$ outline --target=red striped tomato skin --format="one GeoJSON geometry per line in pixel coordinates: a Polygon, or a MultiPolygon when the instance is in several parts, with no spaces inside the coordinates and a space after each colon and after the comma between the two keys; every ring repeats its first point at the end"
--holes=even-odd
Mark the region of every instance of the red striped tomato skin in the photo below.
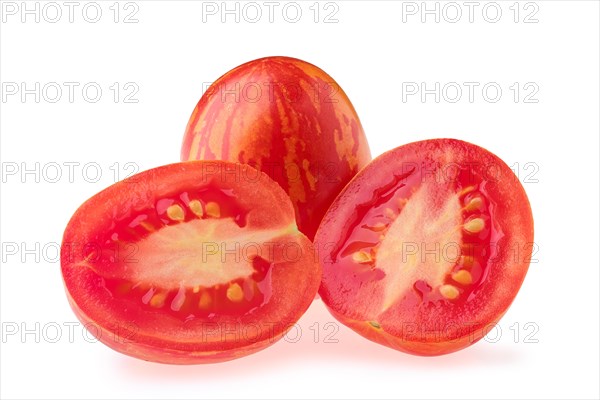
{"type": "Polygon", "coordinates": [[[357,113],[341,87],[325,72],[312,64],[290,57],[268,57],[248,62],[228,72],[211,85],[196,106],[187,125],[181,152],[181,160],[226,160],[249,164],[266,173],[286,191],[292,200],[300,230],[312,240],[321,220],[331,203],[346,184],[371,158],[369,147],[357,113]]]}

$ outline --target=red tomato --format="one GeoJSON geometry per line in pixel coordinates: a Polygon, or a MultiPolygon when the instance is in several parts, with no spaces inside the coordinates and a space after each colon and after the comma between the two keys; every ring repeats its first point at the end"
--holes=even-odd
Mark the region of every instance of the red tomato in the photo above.
{"type": "Polygon", "coordinates": [[[412,143],[387,152],[374,160],[354,178],[336,199],[325,216],[315,238],[324,269],[320,295],[334,316],[362,335],[376,342],[413,354],[436,355],[448,353],[465,347],[480,339],[504,314],[518,292],[527,271],[533,246],[533,218],[525,191],[509,167],[496,156],[484,149],[469,143],[450,139],[439,139],[412,143]]]}
{"type": "Polygon", "coordinates": [[[100,340],[117,351],[151,361],[182,364],[222,361],[246,355],[266,347],[282,336],[309,306],[317,291],[321,273],[318,261],[311,252],[312,244],[296,227],[292,204],[284,191],[266,175],[246,165],[217,161],[198,161],[168,165],[144,172],[110,187],[88,200],[76,211],[65,230],[61,258],[62,272],[70,304],[77,315],[100,340]]]}
{"type": "Polygon", "coordinates": [[[181,151],[181,160],[226,160],[249,164],[263,171],[280,184],[292,200],[300,230],[312,239],[321,219],[332,201],[350,179],[372,158],[359,118],[346,94],[330,76],[316,66],[300,60],[286,57],[268,57],[249,62],[233,69],[218,79],[200,99],[189,120],[181,151]]]}

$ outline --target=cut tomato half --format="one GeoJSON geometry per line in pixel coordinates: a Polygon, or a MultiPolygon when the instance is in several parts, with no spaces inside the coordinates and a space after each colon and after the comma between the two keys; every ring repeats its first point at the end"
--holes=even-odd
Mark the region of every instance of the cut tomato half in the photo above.
{"type": "Polygon", "coordinates": [[[274,343],[307,309],[317,291],[320,280],[320,267],[312,251],[312,243],[297,229],[292,203],[279,185],[262,173],[246,165],[217,161],[196,161],[169,165],[144,172],[111,186],[88,200],[77,210],[65,230],[61,258],[62,272],[70,304],[78,316],[99,340],[118,351],[147,360],[168,363],[198,363],[223,361],[251,353],[274,343]]]}
{"type": "Polygon", "coordinates": [[[383,154],[368,165],[351,181],[332,204],[316,234],[315,240],[324,269],[320,295],[333,315],[362,335],[374,341],[410,353],[425,355],[443,354],[463,348],[481,339],[506,311],[519,290],[528,268],[533,246],[533,218],[526,194],[518,179],[507,165],[495,155],[476,145],[453,139],[436,139],[407,144],[383,154]]]}

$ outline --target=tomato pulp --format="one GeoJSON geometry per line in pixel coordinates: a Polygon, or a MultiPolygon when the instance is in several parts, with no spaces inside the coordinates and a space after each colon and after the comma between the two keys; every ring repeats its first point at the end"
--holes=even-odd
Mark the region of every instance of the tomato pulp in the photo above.
{"type": "Polygon", "coordinates": [[[312,243],[297,229],[292,204],[284,191],[266,175],[246,165],[219,161],[196,161],[165,166],[143,172],[106,189],[85,202],[72,217],[64,233],[61,260],[61,268],[70,304],[79,318],[99,340],[116,350],[145,360],[181,364],[223,361],[249,354],[272,344],[305,312],[317,292],[321,272],[319,264],[312,252],[312,243]]]}
{"type": "Polygon", "coordinates": [[[349,99],[333,78],[317,67],[301,60],[287,57],[267,57],[243,64],[226,73],[211,85],[195,107],[187,126],[181,150],[181,160],[226,160],[249,164],[263,171],[280,184],[292,200],[300,230],[312,240],[322,217],[333,200],[350,179],[371,159],[369,147],[357,114],[349,99]]]}
{"type": "Polygon", "coordinates": [[[369,339],[402,351],[423,355],[445,354],[466,347],[480,339],[504,314],[519,290],[528,268],[533,246],[533,219],[527,196],[517,177],[503,161],[483,148],[466,142],[450,139],[435,139],[407,144],[383,154],[358,173],[331,205],[315,237],[323,267],[323,278],[319,293],[332,314],[342,322],[369,339]]]}

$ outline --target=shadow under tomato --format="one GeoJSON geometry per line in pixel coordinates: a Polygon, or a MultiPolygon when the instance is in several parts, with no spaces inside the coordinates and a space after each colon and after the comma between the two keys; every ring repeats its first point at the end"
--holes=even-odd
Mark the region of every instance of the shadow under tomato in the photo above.
{"type": "Polygon", "coordinates": [[[276,368],[289,364],[301,362],[308,362],[322,365],[324,364],[355,363],[363,368],[370,365],[374,367],[383,366],[401,369],[409,368],[436,369],[455,369],[459,367],[471,368],[486,365],[508,365],[521,362],[526,355],[517,344],[510,342],[487,343],[483,340],[463,350],[442,356],[428,357],[410,355],[367,340],[333,318],[320,300],[315,300],[308,311],[298,323],[302,336],[299,340],[290,331],[288,340],[284,339],[270,348],[256,355],[276,368]]]}
{"type": "Polygon", "coordinates": [[[263,351],[231,361],[213,364],[187,365],[168,365],[149,362],[122,355],[115,355],[114,367],[123,375],[142,380],[155,379],[171,381],[186,381],[192,379],[198,381],[229,381],[235,377],[249,377],[262,375],[287,369],[293,370],[299,364],[308,364],[324,366],[334,366],[338,364],[356,364],[359,369],[383,367],[403,370],[407,369],[440,370],[463,368],[469,369],[484,366],[512,365],[521,362],[526,355],[513,343],[489,343],[481,341],[466,349],[448,355],[433,357],[425,357],[409,355],[369,341],[337,321],[330,315],[320,300],[315,300],[308,311],[286,337],[263,351]]]}
{"type": "Polygon", "coordinates": [[[150,362],[122,355],[116,355],[113,365],[118,374],[124,376],[138,380],[154,380],[178,382],[191,380],[198,381],[209,381],[213,382],[218,381],[228,382],[232,377],[241,376],[251,377],[256,375],[267,374],[277,366],[259,362],[252,355],[238,359],[226,362],[210,364],[186,365],[173,365],[150,362]]]}

